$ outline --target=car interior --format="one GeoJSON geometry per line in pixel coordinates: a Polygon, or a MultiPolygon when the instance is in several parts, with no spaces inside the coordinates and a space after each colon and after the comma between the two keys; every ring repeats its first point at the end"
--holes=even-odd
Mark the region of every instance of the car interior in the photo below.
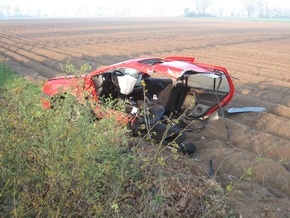
{"type": "MultiPolygon", "coordinates": [[[[97,95],[106,98],[111,97],[114,99],[118,99],[127,100],[126,111],[129,113],[134,105],[138,106],[144,102],[144,96],[149,101],[161,105],[165,108],[164,114],[167,115],[186,113],[189,117],[198,118],[203,116],[213,107],[219,104],[219,103],[229,92],[229,86],[225,75],[221,73],[214,77],[211,75],[192,73],[187,73],[181,78],[173,82],[173,80],[168,78],[157,78],[148,76],[148,75],[142,77],[146,85],[146,91],[144,92],[139,80],[135,85],[132,92],[127,95],[120,94],[120,89],[117,77],[127,74],[125,68],[121,68],[111,72],[106,72],[102,74],[94,76],[93,80],[97,95]]],[[[140,72],[135,72],[134,76],[140,75],[140,72]]]]}

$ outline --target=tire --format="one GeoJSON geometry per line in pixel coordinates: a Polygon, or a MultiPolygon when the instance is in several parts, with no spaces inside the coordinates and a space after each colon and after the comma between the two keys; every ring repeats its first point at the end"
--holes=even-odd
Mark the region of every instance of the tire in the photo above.
{"type": "Polygon", "coordinates": [[[180,151],[181,151],[185,154],[190,154],[188,155],[195,153],[197,148],[196,148],[195,144],[191,143],[185,144],[181,143],[179,149],[180,147],[180,151]]]}

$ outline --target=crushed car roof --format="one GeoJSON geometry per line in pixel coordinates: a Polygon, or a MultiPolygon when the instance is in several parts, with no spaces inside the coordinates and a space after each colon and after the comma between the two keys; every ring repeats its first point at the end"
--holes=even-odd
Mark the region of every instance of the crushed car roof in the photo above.
{"type": "Polygon", "coordinates": [[[112,65],[108,66],[106,69],[116,68],[116,66],[121,67],[131,67],[139,69],[139,70],[147,73],[150,75],[154,73],[158,73],[163,74],[171,78],[177,79],[177,78],[181,77],[184,73],[189,71],[199,73],[211,73],[213,72],[205,68],[199,66],[191,62],[189,62],[182,60],[167,59],[153,58],[136,58],[138,59],[133,59],[112,65]]]}

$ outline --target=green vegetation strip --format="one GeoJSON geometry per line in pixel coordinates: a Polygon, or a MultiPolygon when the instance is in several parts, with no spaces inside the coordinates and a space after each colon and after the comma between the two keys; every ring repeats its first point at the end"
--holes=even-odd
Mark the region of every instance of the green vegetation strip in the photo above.
{"type": "Polygon", "coordinates": [[[73,122],[67,119],[70,112],[71,99],[67,99],[62,106],[53,110],[42,109],[40,86],[27,82],[24,78],[9,70],[6,65],[0,62],[0,87],[1,91],[0,100],[1,107],[0,120],[0,217],[7,216],[33,217],[38,216],[50,217],[82,215],[87,216],[102,215],[110,213],[113,202],[121,196],[125,190],[121,189],[124,184],[123,179],[128,177],[136,171],[136,159],[129,151],[125,127],[113,128],[116,123],[114,117],[98,122],[92,122],[88,112],[84,110],[80,119],[73,122]]]}

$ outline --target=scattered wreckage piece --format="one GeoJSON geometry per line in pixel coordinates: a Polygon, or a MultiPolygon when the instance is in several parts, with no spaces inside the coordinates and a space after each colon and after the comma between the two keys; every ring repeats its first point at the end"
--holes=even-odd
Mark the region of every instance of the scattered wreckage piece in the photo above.
{"type": "Polygon", "coordinates": [[[234,108],[228,108],[224,109],[228,112],[227,113],[231,114],[240,113],[255,112],[263,112],[267,110],[263,107],[238,107],[240,108],[236,107],[234,108]]]}

